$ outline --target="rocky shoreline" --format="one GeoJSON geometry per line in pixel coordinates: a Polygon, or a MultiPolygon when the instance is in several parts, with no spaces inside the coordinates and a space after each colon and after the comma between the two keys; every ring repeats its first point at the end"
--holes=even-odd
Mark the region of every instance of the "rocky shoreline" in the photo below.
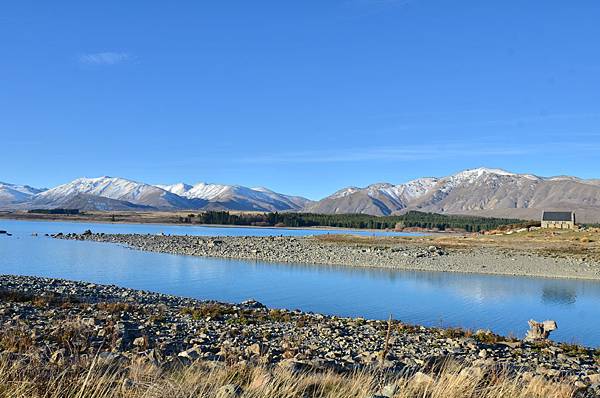
{"type": "Polygon", "coordinates": [[[600,262],[565,256],[542,255],[534,252],[481,247],[462,249],[446,249],[434,246],[422,246],[400,242],[394,244],[386,243],[359,243],[331,242],[315,237],[274,237],[228,236],[218,237],[166,235],[116,234],[98,234],[88,231],[82,234],[56,234],[56,238],[121,244],[136,249],[165,253],[262,261],[272,262],[385,268],[411,270],[474,273],[562,278],[600,279],[600,262]]]}
{"type": "Polygon", "coordinates": [[[540,377],[550,380],[565,380],[592,395],[600,392],[600,351],[572,345],[555,343],[548,340],[529,342],[498,336],[488,331],[471,332],[458,329],[443,329],[409,325],[396,321],[383,321],[336,317],[297,311],[269,309],[255,301],[231,304],[197,300],[97,284],[36,277],[1,275],[0,280],[0,355],[35,356],[50,363],[64,364],[74,359],[97,357],[103,364],[136,359],[167,367],[190,364],[196,360],[234,364],[247,363],[284,367],[291,369],[351,371],[378,367],[393,372],[413,374],[424,369],[431,369],[451,359],[465,366],[466,372],[481,372],[485,369],[496,368],[517,374],[526,379],[540,377]]]}

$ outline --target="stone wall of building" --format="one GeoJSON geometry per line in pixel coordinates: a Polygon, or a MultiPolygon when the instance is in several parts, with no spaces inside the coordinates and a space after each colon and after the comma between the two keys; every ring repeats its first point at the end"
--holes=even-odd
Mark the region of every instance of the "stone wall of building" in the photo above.
{"type": "Polygon", "coordinates": [[[575,229],[575,223],[571,221],[542,221],[542,228],[564,229],[575,229]]]}

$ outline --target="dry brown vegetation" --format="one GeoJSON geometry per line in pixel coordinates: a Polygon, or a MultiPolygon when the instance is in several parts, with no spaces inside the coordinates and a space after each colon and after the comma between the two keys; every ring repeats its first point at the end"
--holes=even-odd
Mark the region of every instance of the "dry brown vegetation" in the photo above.
{"type": "Polygon", "coordinates": [[[0,289],[0,301],[15,302],[30,302],[37,307],[66,305],[79,304],[80,302],[76,297],[64,296],[60,296],[50,293],[40,296],[14,290],[8,290],[0,289]]]}
{"type": "Polygon", "coordinates": [[[436,234],[425,236],[378,237],[372,236],[338,235],[322,235],[314,238],[320,241],[324,242],[348,245],[359,245],[388,247],[396,245],[412,245],[419,246],[434,245],[449,250],[465,250],[482,247],[529,252],[545,255],[560,257],[572,257],[600,261],[600,228],[591,228],[586,230],[574,231],[547,230],[543,229],[529,232],[523,232],[508,234],[499,233],[495,235],[489,234],[436,234]]]}
{"type": "Polygon", "coordinates": [[[315,321],[311,317],[300,315],[293,317],[288,312],[277,309],[270,309],[267,313],[253,311],[252,309],[235,309],[228,305],[216,302],[214,303],[209,302],[193,307],[185,307],[180,310],[180,314],[189,315],[194,319],[210,318],[216,320],[223,320],[228,315],[235,315],[227,319],[227,323],[233,323],[242,325],[259,324],[269,322],[289,322],[295,319],[297,326],[304,326],[315,321]]]}
{"type": "Polygon", "coordinates": [[[248,365],[226,366],[220,364],[199,362],[189,366],[165,370],[148,363],[136,362],[109,366],[96,359],[70,366],[60,366],[15,360],[3,355],[0,359],[0,397],[13,398],[55,398],[70,397],[77,398],[92,397],[97,398],[120,397],[126,398],[215,397],[223,398],[239,396],[261,398],[284,397],[329,397],[334,398],[350,397],[363,398],[375,395],[383,389],[393,397],[464,398],[565,398],[574,396],[576,390],[565,381],[548,381],[538,377],[531,378],[518,376],[512,377],[501,371],[464,369],[455,364],[449,364],[436,373],[420,373],[404,376],[387,374],[376,370],[348,374],[299,372],[285,367],[269,368],[248,365]]]}

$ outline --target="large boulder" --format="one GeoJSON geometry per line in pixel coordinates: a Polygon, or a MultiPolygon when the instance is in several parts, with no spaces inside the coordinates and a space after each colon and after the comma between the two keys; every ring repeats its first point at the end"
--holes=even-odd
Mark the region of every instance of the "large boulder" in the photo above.
{"type": "Polygon", "coordinates": [[[525,341],[537,341],[544,340],[548,338],[551,332],[557,329],[557,323],[553,320],[547,320],[542,322],[538,322],[534,320],[530,320],[528,323],[530,328],[525,338],[525,341]]]}

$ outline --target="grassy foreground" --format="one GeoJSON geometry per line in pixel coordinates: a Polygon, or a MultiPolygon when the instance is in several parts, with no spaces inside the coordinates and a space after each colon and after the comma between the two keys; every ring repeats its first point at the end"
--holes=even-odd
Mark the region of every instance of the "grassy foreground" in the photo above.
{"type": "Polygon", "coordinates": [[[245,365],[228,366],[205,362],[197,362],[191,366],[165,370],[146,362],[122,363],[110,366],[95,360],[81,361],[77,364],[59,365],[28,360],[18,360],[4,356],[0,360],[0,396],[10,398],[77,398],[92,397],[97,398],[122,397],[126,398],[215,397],[219,398],[236,397],[270,398],[275,397],[351,397],[362,398],[378,396],[396,397],[465,398],[563,398],[576,396],[576,390],[566,382],[546,381],[541,377],[510,376],[498,370],[478,372],[450,363],[437,372],[419,373],[405,377],[383,373],[377,370],[360,372],[352,374],[322,373],[306,373],[279,366],[274,368],[245,365]]]}
{"type": "Polygon", "coordinates": [[[50,398],[119,397],[128,398],[197,397],[201,398],[268,397],[345,397],[368,398],[378,397],[467,398],[535,398],[592,397],[600,391],[597,350],[547,341],[532,343],[503,338],[492,333],[418,327],[396,322],[333,317],[296,311],[269,309],[254,300],[238,304],[216,303],[104,285],[35,277],[0,275],[0,398],[50,398]]]}

